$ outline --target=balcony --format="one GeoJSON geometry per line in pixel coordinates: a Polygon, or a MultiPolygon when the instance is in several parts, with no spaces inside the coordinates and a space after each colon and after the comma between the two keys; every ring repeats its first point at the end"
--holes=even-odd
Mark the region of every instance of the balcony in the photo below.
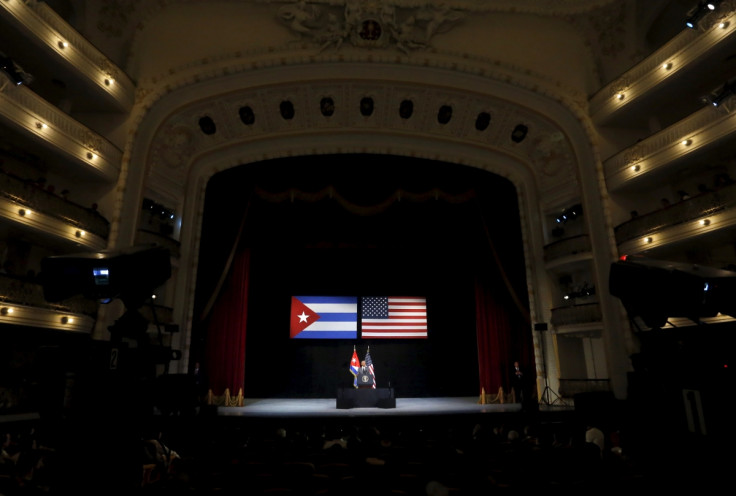
{"type": "Polygon", "coordinates": [[[0,196],[20,206],[42,213],[59,220],[81,231],[97,236],[105,241],[109,235],[110,227],[109,221],[93,210],[74,203],[44,189],[35,186],[24,180],[0,171],[0,196]]]}
{"type": "Polygon", "coordinates": [[[89,316],[96,317],[98,308],[97,302],[92,300],[86,299],[80,296],[71,298],[57,303],[50,303],[45,300],[43,292],[43,286],[39,283],[27,278],[4,274],[0,274],[0,302],[21,305],[89,316]]]}
{"type": "Polygon", "coordinates": [[[44,298],[42,285],[28,278],[0,274],[0,325],[12,325],[28,327],[53,329],[67,332],[88,333],[92,331],[95,321],[98,307],[97,302],[80,297],[74,297],[58,303],[49,303],[44,298]]]}
{"type": "Polygon", "coordinates": [[[3,33],[3,51],[21,65],[23,69],[34,76],[31,86],[42,98],[52,101],[57,92],[54,86],[54,81],[63,81],[67,89],[66,94],[70,96],[74,108],[84,112],[127,112],[132,108],[135,97],[135,83],[101,51],[79,33],[50,6],[45,2],[13,1],[2,1],[0,5],[0,29],[3,33]]]}
{"type": "Polygon", "coordinates": [[[576,236],[567,238],[556,241],[549,244],[544,247],[544,257],[546,262],[549,262],[560,259],[586,253],[592,253],[592,249],[589,236],[586,234],[576,236]]]}
{"type": "Polygon", "coordinates": [[[633,239],[640,238],[648,234],[661,229],[715,214],[720,211],[732,208],[736,203],[736,183],[719,189],[715,191],[705,192],[660,210],[636,217],[614,228],[616,243],[620,245],[625,242],[633,239]]]}
{"type": "Polygon", "coordinates": [[[591,303],[575,304],[567,306],[554,308],[551,311],[551,322],[554,327],[574,326],[583,324],[598,323],[602,321],[602,315],[599,303],[597,301],[591,303]]]}

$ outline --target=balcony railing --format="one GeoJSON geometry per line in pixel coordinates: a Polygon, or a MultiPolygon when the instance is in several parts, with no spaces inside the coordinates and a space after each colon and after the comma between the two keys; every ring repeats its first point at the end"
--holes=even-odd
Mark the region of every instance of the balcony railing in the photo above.
{"type": "Polygon", "coordinates": [[[559,326],[581,324],[596,322],[600,322],[602,318],[599,302],[593,302],[591,303],[580,304],[554,308],[551,310],[551,322],[553,326],[559,326]]]}
{"type": "Polygon", "coordinates": [[[76,296],[60,302],[49,303],[45,300],[43,292],[43,287],[40,283],[34,282],[25,278],[4,274],[0,274],[0,301],[7,303],[43,308],[96,317],[98,308],[97,302],[80,296],[76,296]]]}
{"type": "Polygon", "coordinates": [[[576,255],[582,253],[590,253],[592,249],[589,236],[586,234],[576,236],[559,240],[549,244],[544,247],[544,255],[546,262],[568,256],[576,255]]]}
{"type": "Polygon", "coordinates": [[[19,204],[57,218],[76,227],[105,239],[109,236],[110,226],[109,221],[92,209],[88,209],[28,182],[4,172],[0,172],[0,194],[5,197],[19,204]]]}
{"type": "Polygon", "coordinates": [[[715,191],[705,192],[674,204],[666,208],[636,217],[614,228],[617,244],[640,237],[657,230],[710,215],[721,210],[736,207],[736,185],[731,185],[719,189],[715,191]]]}

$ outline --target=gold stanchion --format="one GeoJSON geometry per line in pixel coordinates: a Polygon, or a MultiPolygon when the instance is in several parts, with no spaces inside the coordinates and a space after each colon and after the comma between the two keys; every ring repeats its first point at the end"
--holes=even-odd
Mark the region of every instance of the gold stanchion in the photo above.
{"type": "Polygon", "coordinates": [[[480,397],[477,403],[480,404],[485,404],[485,391],[483,387],[481,389],[480,397]]]}

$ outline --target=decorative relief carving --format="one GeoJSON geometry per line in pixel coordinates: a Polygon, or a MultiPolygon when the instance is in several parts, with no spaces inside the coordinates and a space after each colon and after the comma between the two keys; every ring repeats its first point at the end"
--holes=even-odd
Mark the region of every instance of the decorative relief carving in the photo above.
{"type": "Polygon", "coordinates": [[[631,83],[627,76],[625,76],[618,79],[612,83],[609,87],[609,92],[611,97],[624,93],[629,87],[631,83]]]}
{"type": "Polygon", "coordinates": [[[134,17],[140,0],[123,0],[121,1],[106,1],[101,4],[99,8],[97,27],[99,31],[113,37],[120,37],[124,35],[130,24],[131,19],[134,17]]]}
{"type": "Polygon", "coordinates": [[[375,0],[370,1],[356,0],[347,0],[343,6],[331,4],[320,4],[299,0],[280,7],[277,12],[277,18],[296,34],[299,41],[310,40],[321,51],[328,48],[340,48],[345,41],[360,48],[383,48],[394,47],[406,53],[414,50],[427,48],[435,34],[451,29],[466,16],[464,12],[441,3],[436,5],[427,4],[409,7],[399,7],[394,2],[375,0]]]}
{"type": "Polygon", "coordinates": [[[153,153],[154,162],[171,169],[179,169],[189,164],[191,157],[196,150],[196,137],[192,128],[182,125],[169,125],[159,134],[153,153]]]}
{"type": "Polygon", "coordinates": [[[83,133],[82,140],[83,146],[91,151],[99,153],[101,151],[104,142],[100,136],[88,130],[83,133]]]}
{"type": "Polygon", "coordinates": [[[547,176],[555,176],[565,169],[570,163],[569,151],[563,134],[558,131],[544,133],[536,137],[532,141],[532,145],[530,153],[530,157],[534,162],[542,173],[547,176]]]}
{"type": "Polygon", "coordinates": [[[636,145],[624,151],[624,160],[625,164],[630,164],[632,165],[642,160],[643,156],[642,146],[636,145]]]}

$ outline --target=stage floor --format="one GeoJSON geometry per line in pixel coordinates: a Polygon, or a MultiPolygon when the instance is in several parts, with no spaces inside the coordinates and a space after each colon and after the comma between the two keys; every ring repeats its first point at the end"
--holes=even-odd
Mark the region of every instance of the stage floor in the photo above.
{"type": "MultiPolygon", "coordinates": [[[[503,404],[478,404],[478,397],[434,397],[432,398],[396,398],[396,408],[361,408],[337,409],[335,398],[305,399],[244,399],[244,407],[218,407],[218,416],[237,417],[355,417],[437,415],[510,413],[517,413],[523,411],[520,403],[503,404]]],[[[550,409],[554,411],[572,410],[568,405],[552,406],[540,405],[540,410],[550,409]]]]}

